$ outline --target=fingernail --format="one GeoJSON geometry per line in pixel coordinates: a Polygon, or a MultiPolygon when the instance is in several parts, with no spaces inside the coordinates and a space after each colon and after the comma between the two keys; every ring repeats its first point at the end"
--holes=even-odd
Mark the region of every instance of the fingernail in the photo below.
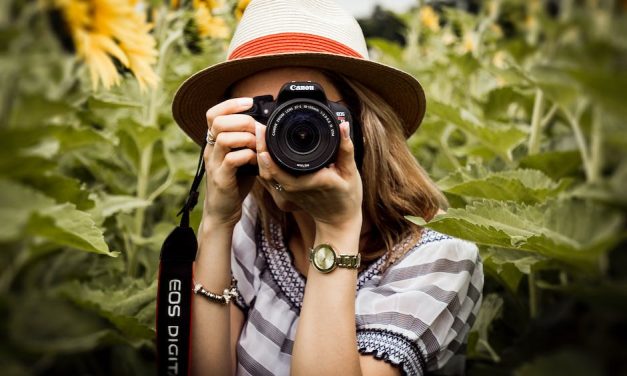
{"type": "Polygon", "coordinates": [[[253,103],[253,99],[248,97],[244,97],[246,98],[239,98],[238,101],[237,100],[239,106],[249,108],[247,107],[251,107],[253,103]]]}
{"type": "Polygon", "coordinates": [[[270,165],[269,154],[265,152],[264,152],[260,154],[260,159],[261,157],[262,162],[267,169],[270,165]]]}
{"type": "Polygon", "coordinates": [[[344,138],[347,139],[350,137],[349,128],[349,123],[345,121],[340,124],[340,125],[342,133],[344,138]]]}

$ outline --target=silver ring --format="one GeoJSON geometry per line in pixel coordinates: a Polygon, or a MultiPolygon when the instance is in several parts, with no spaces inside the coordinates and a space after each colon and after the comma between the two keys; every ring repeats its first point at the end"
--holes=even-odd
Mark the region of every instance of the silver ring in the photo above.
{"type": "Polygon", "coordinates": [[[208,130],[207,132],[206,141],[208,145],[215,145],[216,142],[215,137],[211,131],[212,130],[208,130]]]}
{"type": "Polygon", "coordinates": [[[284,190],[283,186],[279,183],[277,182],[273,182],[272,185],[275,190],[280,191],[278,192],[284,191],[284,190]]]}

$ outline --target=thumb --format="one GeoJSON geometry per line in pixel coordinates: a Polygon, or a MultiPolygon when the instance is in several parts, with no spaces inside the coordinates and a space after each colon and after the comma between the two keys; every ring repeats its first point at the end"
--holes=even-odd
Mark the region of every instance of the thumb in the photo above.
{"type": "Polygon", "coordinates": [[[354,146],[351,138],[350,137],[350,126],[348,122],[345,121],[340,124],[341,141],[336,161],[336,166],[343,171],[347,172],[357,168],[354,159],[354,146]]]}

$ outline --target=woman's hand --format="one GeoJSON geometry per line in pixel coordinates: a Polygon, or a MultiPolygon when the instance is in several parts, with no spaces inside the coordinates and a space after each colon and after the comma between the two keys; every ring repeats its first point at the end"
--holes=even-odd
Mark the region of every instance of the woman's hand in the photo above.
{"type": "Polygon", "coordinates": [[[215,145],[207,145],[204,151],[204,159],[207,177],[207,189],[204,207],[205,221],[210,226],[218,225],[235,226],[241,216],[241,208],[243,200],[250,191],[255,180],[255,176],[241,176],[238,181],[236,174],[239,167],[248,164],[257,164],[255,129],[255,120],[250,116],[237,113],[250,109],[253,102],[252,98],[234,98],[222,102],[209,109],[206,114],[208,127],[215,139],[215,145]]]}
{"type": "Polygon", "coordinates": [[[265,127],[257,122],[257,156],[260,173],[260,177],[266,181],[269,189],[274,189],[276,183],[280,184],[282,188],[279,193],[311,215],[315,221],[318,229],[325,228],[337,230],[352,230],[356,229],[358,234],[362,223],[362,182],[354,158],[354,147],[349,135],[349,125],[346,121],[340,124],[341,140],[336,162],[314,173],[298,176],[294,176],[280,169],[267,151],[265,136],[265,127]]]}

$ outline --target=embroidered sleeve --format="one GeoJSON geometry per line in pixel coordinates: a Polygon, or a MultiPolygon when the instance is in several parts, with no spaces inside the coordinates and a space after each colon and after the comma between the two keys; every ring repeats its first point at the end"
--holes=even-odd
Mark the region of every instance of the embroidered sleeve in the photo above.
{"type": "Polygon", "coordinates": [[[483,270],[478,250],[475,244],[428,230],[420,241],[404,258],[393,265],[382,275],[376,277],[371,283],[359,290],[356,302],[357,335],[359,351],[363,354],[369,354],[397,366],[407,375],[419,375],[437,370],[444,373],[463,374],[465,365],[464,348],[470,328],[473,324],[481,304],[483,281],[483,270]]]}
{"type": "Polygon", "coordinates": [[[232,275],[237,281],[238,291],[240,295],[235,301],[236,305],[246,312],[257,293],[260,284],[259,277],[259,272],[255,265],[257,254],[255,242],[255,229],[257,214],[257,206],[251,194],[243,202],[241,219],[236,225],[234,229],[232,241],[231,266],[232,275]]]}

